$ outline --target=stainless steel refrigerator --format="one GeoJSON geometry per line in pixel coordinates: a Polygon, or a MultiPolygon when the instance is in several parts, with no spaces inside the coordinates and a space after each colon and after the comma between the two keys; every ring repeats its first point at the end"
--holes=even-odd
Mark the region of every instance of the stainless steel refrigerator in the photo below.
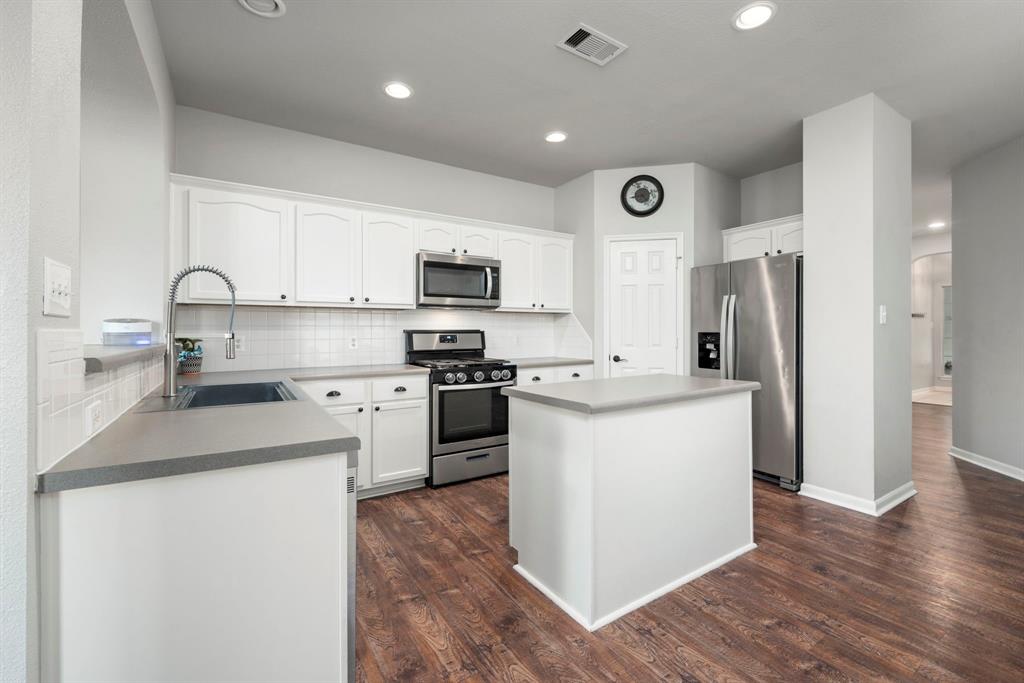
{"type": "Polygon", "coordinates": [[[786,254],[693,268],[691,272],[691,371],[692,375],[759,381],[762,389],[753,393],[753,453],[754,475],[793,491],[799,490],[802,480],[802,254],[786,254]]]}

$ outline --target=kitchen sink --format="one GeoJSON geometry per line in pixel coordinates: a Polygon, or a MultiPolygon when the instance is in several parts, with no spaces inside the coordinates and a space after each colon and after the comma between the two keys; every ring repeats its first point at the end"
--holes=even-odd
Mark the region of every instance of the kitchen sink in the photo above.
{"type": "Polygon", "coordinates": [[[199,385],[189,385],[181,388],[175,409],[188,409],[193,408],[275,402],[295,400],[294,396],[284,383],[285,382],[268,382],[233,384],[199,385]]]}

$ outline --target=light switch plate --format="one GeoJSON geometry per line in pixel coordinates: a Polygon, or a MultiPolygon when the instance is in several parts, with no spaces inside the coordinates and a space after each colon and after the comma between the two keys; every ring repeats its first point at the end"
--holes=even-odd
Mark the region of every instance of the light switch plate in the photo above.
{"type": "Polygon", "coordinates": [[[883,325],[887,324],[887,308],[885,304],[879,305],[879,324],[883,325]]]}
{"type": "Polygon", "coordinates": [[[43,309],[43,315],[57,317],[71,317],[71,267],[44,256],[43,309]]]}

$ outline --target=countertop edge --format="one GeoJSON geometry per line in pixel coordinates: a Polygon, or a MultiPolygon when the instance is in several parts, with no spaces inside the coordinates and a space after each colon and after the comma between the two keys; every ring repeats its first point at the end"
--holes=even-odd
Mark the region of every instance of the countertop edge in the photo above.
{"type": "Polygon", "coordinates": [[[355,467],[358,460],[357,452],[361,445],[358,437],[353,436],[286,445],[281,445],[184,457],[57,472],[45,472],[37,474],[36,494],[46,494],[69,490],[203,472],[338,453],[347,453],[347,467],[355,467]]]}
{"type": "Polygon", "coordinates": [[[598,414],[695,400],[730,394],[755,391],[760,389],[760,382],[750,382],[744,385],[729,387],[719,387],[694,390],[675,395],[660,395],[626,401],[616,401],[595,405],[589,403],[529,392],[515,387],[506,387],[501,391],[506,396],[539,403],[586,414],[598,414]]]}
{"type": "Polygon", "coordinates": [[[83,356],[85,363],[85,373],[90,374],[107,371],[135,362],[146,360],[163,355],[165,350],[163,345],[134,346],[87,345],[83,346],[83,356]]]}
{"type": "Polygon", "coordinates": [[[593,365],[594,361],[591,358],[553,357],[551,358],[539,358],[509,359],[511,363],[515,363],[519,368],[527,369],[549,367],[559,367],[581,365],[593,365]]]}

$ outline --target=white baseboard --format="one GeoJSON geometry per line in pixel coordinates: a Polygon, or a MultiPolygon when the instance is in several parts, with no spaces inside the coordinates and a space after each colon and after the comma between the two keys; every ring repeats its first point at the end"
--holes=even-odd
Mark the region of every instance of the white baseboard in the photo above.
{"type": "Polygon", "coordinates": [[[1020,481],[1024,481],[1024,468],[1014,466],[962,449],[956,447],[952,447],[949,452],[950,456],[966,461],[984,468],[1020,481]]]}
{"type": "Polygon", "coordinates": [[[683,585],[692,581],[757,547],[756,543],[749,543],[729,553],[706,564],[687,574],[608,614],[590,622],[581,614],[538,580],[519,564],[514,565],[514,569],[535,587],[571,617],[589,631],[594,631],[604,626],[683,585]]]}
{"type": "Polygon", "coordinates": [[[805,483],[801,485],[800,495],[877,517],[884,514],[917,493],[912,480],[874,500],[864,498],[805,483]]]}
{"type": "Polygon", "coordinates": [[[925,387],[921,388],[912,390],[912,396],[920,396],[930,392],[933,390],[933,387],[925,387]]]}

